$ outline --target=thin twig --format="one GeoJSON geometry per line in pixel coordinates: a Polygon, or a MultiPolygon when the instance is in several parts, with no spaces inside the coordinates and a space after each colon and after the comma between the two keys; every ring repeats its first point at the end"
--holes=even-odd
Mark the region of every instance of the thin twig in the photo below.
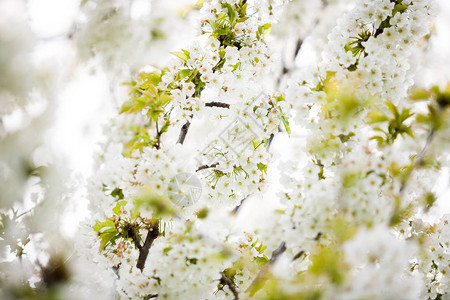
{"type": "Polygon", "coordinates": [[[281,255],[285,252],[287,248],[286,246],[286,242],[284,241],[282,241],[277,249],[273,251],[272,255],[269,261],[266,266],[271,265],[272,265],[276,262],[280,255],[281,255]]]}
{"type": "Polygon", "coordinates": [[[237,300],[239,299],[239,295],[237,290],[235,286],[231,280],[227,277],[225,275],[222,271],[220,274],[221,274],[220,283],[222,284],[226,284],[229,288],[233,294],[235,298],[235,300],[237,300]]]}
{"type": "Polygon", "coordinates": [[[245,200],[247,200],[250,195],[249,193],[248,195],[246,195],[236,207],[232,210],[231,214],[236,215],[242,206],[245,200]]]}
{"type": "Polygon", "coordinates": [[[435,131],[433,128],[429,133],[426,140],[425,144],[419,153],[416,158],[413,166],[409,172],[408,173],[399,190],[401,194],[402,194],[406,187],[409,180],[410,174],[418,167],[423,165],[424,163],[424,158],[433,139],[435,135],[435,131]]]}
{"type": "Polygon", "coordinates": [[[157,140],[156,149],[160,149],[160,143],[161,131],[159,131],[158,121],[155,122],[156,126],[156,138],[157,140]]]}
{"type": "Polygon", "coordinates": [[[292,261],[294,261],[301,257],[305,252],[306,251],[302,250],[300,251],[295,255],[294,256],[292,259],[292,261]]]}
{"type": "Polygon", "coordinates": [[[136,247],[140,250],[142,249],[142,245],[140,243],[138,238],[133,230],[131,230],[130,236],[132,239],[136,247]]]}
{"type": "Polygon", "coordinates": [[[211,102],[205,103],[205,106],[208,107],[213,107],[226,108],[230,108],[230,104],[221,102],[216,102],[215,101],[211,102]]]}
{"type": "Polygon", "coordinates": [[[250,296],[251,296],[262,287],[265,281],[267,280],[269,268],[273,265],[274,265],[277,260],[286,250],[286,242],[282,241],[278,248],[274,250],[270,259],[264,267],[263,266],[255,279],[246,291],[246,292],[250,292],[250,296]]]}
{"type": "Polygon", "coordinates": [[[210,168],[214,168],[218,166],[220,164],[218,163],[213,163],[215,164],[208,165],[206,164],[198,167],[198,170],[197,168],[196,172],[206,169],[210,168]]]}
{"type": "Polygon", "coordinates": [[[295,61],[300,50],[303,44],[303,40],[302,38],[298,38],[296,42],[295,48],[293,53],[292,60],[289,64],[291,65],[289,67],[285,62],[283,58],[282,63],[282,71],[281,73],[276,80],[276,90],[280,90],[282,80],[285,76],[290,74],[294,69],[295,71],[295,61]]]}
{"type": "Polygon", "coordinates": [[[183,144],[188,131],[191,123],[187,120],[185,124],[182,126],[179,137],[177,143],[183,144]]]}

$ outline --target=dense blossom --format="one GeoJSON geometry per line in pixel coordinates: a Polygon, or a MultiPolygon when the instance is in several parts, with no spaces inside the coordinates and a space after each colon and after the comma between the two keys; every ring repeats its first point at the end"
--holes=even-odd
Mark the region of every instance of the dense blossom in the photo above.
{"type": "Polygon", "coordinates": [[[429,86],[415,80],[420,69],[419,56],[430,51],[434,17],[439,11],[434,0],[364,0],[358,1],[248,0],[158,1],[82,0],[79,17],[66,39],[74,40],[80,64],[98,66],[105,71],[111,96],[120,107],[103,130],[105,135],[97,150],[92,174],[85,182],[64,179],[63,170],[46,162],[43,133],[48,125],[43,121],[53,112],[51,108],[36,117],[30,113],[30,99],[45,98],[50,107],[54,98],[50,89],[21,84],[40,77],[43,70],[31,63],[32,35],[23,19],[14,20],[23,34],[15,39],[0,19],[0,38],[9,50],[0,53],[0,76],[0,97],[6,98],[8,106],[0,112],[0,200],[0,297],[7,299],[42,297],[76,299],[446,299],[450,297],[450,216],[440,214],[437,203],[443,200],[441,184],[449,169],[450,85],[429,86]],[[59,226],[66,215],[64,205],[70,192],[61,181],[84,187],[88,203],[88,217],[79,225],[74,244],[69,248],[59,226]],[[20,128],[8,127],[12,112],[31,118],[20,128]]]}

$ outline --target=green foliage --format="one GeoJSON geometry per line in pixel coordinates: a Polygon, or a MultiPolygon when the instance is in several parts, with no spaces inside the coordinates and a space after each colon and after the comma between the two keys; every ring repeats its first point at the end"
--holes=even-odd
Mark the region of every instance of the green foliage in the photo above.
{"type": "Polygon", "coordinates": [[[379,146],[386,144],[392,144],[396,140],[399,135],[407,135],[413,137],[413,132],[410,125],[409,125],[404,122],[414,115],[409,109],[404,109],[400,112],[395,105],[391,102],[386,102],[386,105],[390,113],[390,116],[380,111],[371,112],[367,115],[368,123],[371,124],[379,123],[383,123],[387,122],[387,131],[378,126],[373,129],[382,133],[380,135],[376,135],[370,138],[377,141],[379,146]]]}
{"type": "Polygon", "coordinates": [[[281,119],[283,124],[285,128],[287,133],[290,135],[291,134],[291,130],[290,127],[289,122],[284,114],[283,116],[282,114],[281,119]]]}
{"type": "Polygon", "coordinates": [[[172,52],[170,53],[181,59],[182,61],[187,62],[187,61],[190,57],[190,55],[189,51],[182,49],[181,50],[183,51],[178,51],[172,52]]]}
{"type": "Polygon", "coordinates": [[[262,241],[260,244],[259,241],[259,239],[257,239],[257,240],[253,242],[250,246],[250,247],[255,249],[258,253],[262,254],[267,248],[267,247],[262,244],[262,241]],[[259,244],[258,246],[258,242],[259,244]]]}
{"type": "Polygon", "coordinates": [[[107,220],[103,222],[97,221],[93,228],[96,232],[97,231],[101,241],[100,242],[100,249],[98,250],[103,251],[109,245],[114,245],[116,240],[121,237],[120,236],[120,235],[116,227],[116,226],[115,222],[110,219],[107,219],[107,220]]]}
{"type": "MultiPolygon", "coordinates": [[[[239,23],[244,22],[252,16],[247,15],[247,10],[248,4],[242,0],[235,4],[226,3],[221,3],[221,8],[226,12],[218,14],[217,21],[210,23],[212,29],[211,36],[216,38],[220,43],[221,47],[233,46],[239,49],[245,45],[241,37],[236,35],[234,31],[235,26],[239,23]]],[[[262,38],[270,32],[270,23],[258,27],[257,38],[258,39],[262,38]]]]}
{"type": "Polygon", "coordinates": [[[167,197],[160,194],[151,189],[147,188],[142,191],[140,195],[135,198],[134,201],[135,206],[134,207],[135,211],[133,213],[138,216],[140,208],[144,208],[152,211],[154,218],[157,218],[175,215],[176,209],[173,203],[167,197]]]}
{"type": "Polygon", "coordinates": [[[372,34],[369,30],[365,29],[362,32],[357,35],[351,37],[352,41],[351,41],[345,45],[345,50],[347,51],[351,51],[353,55],[355,57],[365,53],[365,48],[362,44],[362,43],[367,42],[372,35],[372,34]]]}
{"type": "Polygon", "coordinates": [[[147,108],[147,116],[152,120],[156,122],[161,114],[165,112],[166,105],[172,101],[172,97],[167,90],[163,90],[157,86],[161,80],[161,75],[154,73],[141,73],[139,76],[139,83],[135,82],[132,83],[133,86],[130,92],[131,98],[130,100],[126,101],[122,107],[121,112],[134,113],[147,108]]]}
{"type": "Polygon", "coordinates": [[[267,173],[267,164],[262,164],[264,163],[259,162],[257,165],[258,170],[263,171],[261,172],[267,173]]]}
{"type": "Polygon", "coordinates": [[[362,31],[358,34],[349,38],[353,39],[345,45],[344,48],[346,51],[350,51],[354,57],[358,57],[355,63],[346,68],[350,71],[355,71],[359,62],[359,57],[362,55],[367,56],[363,43],[368,41],[372,36],[375,38],[379,35],[383,33],[385,29],[389,28],[392,26],[390,23],[391,18],[395,16],[395,14],[405,12],[408,6],[409,5],[402,4],[402,0],[393,0],[390,2],[395,2],[395,5],[391,15],[387,16],[380,24],[378,28],[374,28],[374,26],[369,26],[366,24],[361,27],[362,31]]]}
{"type": "Polygon", "coordinates": [[[448,84],[443,92],[438,86],[433,86],[430,90],[426,90],[422,89],[414,90],[411,97],[414,100],[420,101],[423,100],[428,101],[428,113],[424,114],[418,114],[416,120],[419,124],[424,124],[430,128],[430,130],[434,132],[440,130],[447,123],[450,116],[450,84],[448,84]]]}
{"type": "Polygon", "coordinates": [[[190,258],[186,257],[185,260],[185,262],[186,266],[195,265],[197,264],[198,260],[197,258],[190,258]]]}
{"type": "Polygon", "coordinates": [[[109,218],[105,221],[97,221],[93,228],[98,234],[101,240],[100,245],[100,251],[103,251],[107,247],[111,245],[115,245],[116,240],[123,236],[118,229],[118,224],[113,220],[120,220],[121,212],[122,207],[126,205],[128,201],[122,200],[117,202],[116,206],[112,209],[114,213],[118,218],[109,218]]]}
{"type": "Polygon", "coordinates": [[[196,214],[197,218],[200,219],[205,219],[207,216],[209,212],[209,209],[205,207],[205,208],[200,209],[196,214]]]}
{"type": "Polygon", "coordinates": [[[342,143],[346,143],[348,141],[354,136],[355,136],[355,133],[354,132],[350,132],[347,134],[339,134],[338,137],[342,143]]]}
{"type": "Polygon", "coordinates": [[[316,158],[312,160],[313,163],[320,168],[320,170],[318,174],[316,175],[318,175],[318,179],[321,180],[326,179],[326,177],[324,175],[324,166],[320,159],[316,158]]]}
{"type": "Polygon", "coordinates": [[[170,124],[169,113],[166,108],[168,104],[173,100],[169,89],[161,89],[160,84],[162,75],[167,71],[163,70],[159,73],[139,73],[137,80],[130,83],[132,87],[130,91],[131,98],[122,105],[121,113],[134,113],[145,110],[148,120],[148,124],[135,128],[135,136],[125,146],[125,151],[123,155],[130,156],[133,151],[137,149],[141,150],[143,147],[148,146],[159,149],[160,145],[160,136],[167,131],[170,124]],[[151,134],[152,129],[156,131],[155,134],[151,134]],[[162,120],[162,126],[160,124],[162,120]]]}
{"type": "Polygon", "coordinates": [[[258,256],[254,258],[254,262],[260,267],[262,267],[267,264],[269,260],[267,256],[263,255],[265,256],[258,256]]]}
{"type": "Polygon", "coordinates": [[[121,189],[117,187],[118,188],[116,188],[112,191],[110,195],[118,200],[122,200],[124,199],[124,195],[122,189],[121,189]]]}
{"type": "Polygon", "coordinates": [[[435,194],[432,192],[427,192],[423,197],[423,203],[425,210],[426,211],[427,211],[433,206],[437,199],[435,194]]]}
{"type": "Polygon", "coordinates": [[[315,253],[311,255],[311,265],[308,271],[314,274],[320,276],[324,276],[328,277],[331,282],[337,285],[344,283],[346,268],[342,259],[342,255],[333,247],[328,248],[321,248],[315,253]]]}
{"type": "Polygon", "coordinates": [[[258,27],[257,36],[258,39],[265,37],[270,33],[271,29],[271,24],[269,23],[265,23],[267,24],[261,25],[258,27]]]}

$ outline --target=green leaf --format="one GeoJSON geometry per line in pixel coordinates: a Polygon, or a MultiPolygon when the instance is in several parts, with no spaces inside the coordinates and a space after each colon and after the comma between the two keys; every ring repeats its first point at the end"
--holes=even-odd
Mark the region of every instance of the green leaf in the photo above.
{"type": "Polygon", "coordinates": [[[101,234],[100,249],[100,250],[104,250],[108,243],[112,241],[116,236],[117,234],[117,232],[114,227],[113,229],[109,230],[106,231],[101,234]]]}
{"type": "Polygon", "coordinates": [[[370,124],[378,123],[388,121],[389,119],[385,114],[380,111],[372,111],[367,114],[368,122],[370,124]]]}
{"type": "Polygon", "coordinates": [[[229,65],[234,68],[233,69],[232,71],[234,71],[240,66],[241,62],[236,63],[235,65],[231,65],[231,64],[229,65]]]}
{"type": "Polygon", "coordinates": [[[259,170],[263,172],[267,173],[267,165],[260,162],[257,164],[258,170],[259,170]]]}
{"type": "Polygon", "coordinates": [[[119,212],[122,206],[124,206],[128,203],[127,202],[126,200],[122,200],[118,202],[117,202],[116,206],[113,208],[113,212],[118,216],[120,216],[120,213],[119,212]]]}
{"type": "Polygon", "coordinates": [[[267,250],[267,246],[264,246],[262,243],[257,247],[254,248],[261,254],[263,253],[266,248],[267,250]]]}
{"type": "Polygon", "coordinates": [[[128,100],[122,105],[120,113],[128,112],[128,111],[132,109],[135,103],[132,101],[128,100]]]}
{"type": "Polygon", "coordinates": [[[141,73],[140,75],[141,79],[142,79],[147,82],[155,86],[159,86],[158,85],[161,81],[161,74],[153,73],[141,73]]]}
{"type": "Polygon", "coordinates": [[[190,58],[183,52],[176,51],[174,52],[169,52],[172,54],[176,56],[185,62],[190,58]]]}
{"type": "Polygon", "coordinates": [[[349,132],[351,133],[345,134],[347,135],[343,134],[338,135],[338,137],[341,141],[343,143],[348,142],[346,141],[350,140],[351,137],[355,136],[355,133],[353,132],[349,132]]]}
{"type": "Polygon", "coordinates": [[[346,270],[345,264],[340,253],[332,247],[328,248],[322,248],[317,252],[310,256],[311,264],[309,270],[312,274],[319,275],[324,275],[328,277],[330,281],[336,285],[339,285],[343,283],[345,278],[346,270]]]}
{"type": "Polygon", "coordinates": [[[408,109],[404,109],[401,113],[399,117],[400,122],[402,123],[409,118],[414,115],[414,113],[410,113],[410,110],[408,109]]]}
{"type": "Polygon", "coordinates": [[[103,222],[97,221],[95,225],[93,227],[94,230],[98,232],[102,229],[106,227],[114,227],[115,225],[115,223],[111,220],[107,219],[109,220],[107,220],[103,222]]]}
{"type": "Polygon", "coordinates": [[[160,132],[161,134],[165,132],[167,132],[169,125],[170,127],[170,122],[168,119],[161,128],[160,132]]]}
{"type": "Polygon", "coordinates": [[[153,110],[149,111],[148,116],[149,114],[149,116],[153,121],[157,122],[160,115],[163,111],[158,109],[153,110]]]}
{"type": "Polygon", "coordinates": [[[386,104],[387,107],[388,105],[388,108],[395,117],[397,119],[399,115],[397,108],[392,102],[387,101],[386,104]]]}
{"type": "Polygon", "coordinates": [[[227,14],[229,18],[230,24],[233,25],[235,20],[236,16],[235,12],[232,7],[231,4],[227,3],[222,3],[222,7],[224,8],[225,6],[227,9],[227,14]]]}
{"type": "Polygon", "coordinates": [[[431,94],[429,90],[417,88],[415,89],[413,89],[410,95],[410,99],[413,100],[417,101],[418,100],[426,100],[431,97],[431,94]]]}
{"type": "Polygon", "coordinates": [[[156,89],[155,86],[150,83],[148,83],[147,86],[148,90],[149,88],[150,90],[153,94],[153,95],[155,98],[158,94],[156,89]]]}
{"type": "Polygon", "coordinates": [[[373,136],[375,137],[371,137],[370,140],[376,140],[379,147],[380,146],[385,142],[383,141],[385,141],[383,137],[379,136],[373,136]]]}
{"type": "Polygon", "coordinates": [[[182,69],[184,70],[180,70],[180,73],[179,71],[178,76],[179,80],[184,79],[186,77],[191,75],[193,71],[188,69],[182,69]]]}
{"type": "Polygon", "coordinates": [[[413,138],[414,136],[413,132],[410,128],[405,126],[405,127],[402,133],[404,133],[408,135],[413,138]]]}
{"type": "Polygon", "coordinates": [[[269,260],[267,256],[264,255],[260,257],[259,256],[254,258],[254,262],[260,267],[262,267],[267,264],[269,260]]]}
{"type": "Polygon", "coordinates": [[[165,248],[164,247],[163,252],[166,256],[167,255],[169,251],[173,249],[173,247],[169,246],[165,248]]]}
{"type": "Polygon", "coordinates": [[[291,133],[290,126],[288,121],[284,115],[282,115],[281,118],[282,121],[287,133],[290,135],[291,133]]]}
{"type": "Polygon", "coordinates": [[[392,16],[396,16],[394,15],[398,12],[402,13],[405,12],[408,7],[408,5],[402,4],[396,4],[393,10],[392,16]]]}
{"type": "Polygon", "coordinates": [[[189,59],[190,57],[190,52],[184,49],[181,49],[185,56],[189,59]]]}
{"type": "Polygon", "coordinates": [[[165,92],[164,92],[160,94],[159,99],[161,102],[163,106],[164,106],[171,102],[173,98],[173,96],[165,92]]]}
{"type": "Polygon", "coordinates": [[[241,17],[243,18],[239,18],[237,21],[237,23],[241,23],[246,21],[246,20],[250,18],[248,17],[241,17]]]}
{"type": "Polygon", "coordinates": [[[122,189],[121,189],[117,187],[118,188],[116,188],[111,192],[111,196],[119,200],[120,200],[124,199],[124,195],[122,189]]]}

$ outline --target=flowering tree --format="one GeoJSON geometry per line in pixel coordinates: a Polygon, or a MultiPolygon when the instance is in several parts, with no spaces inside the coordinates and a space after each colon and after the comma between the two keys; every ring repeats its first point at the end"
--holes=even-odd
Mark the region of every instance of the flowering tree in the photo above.
{"type": "Polygon", "coordinates": [[[152,30],[135,31],[128,18],[129,2],[88,0],[83,3],[86,20],[76,34],[79,50],[85,56],[97,55],[116,86],[127,72],[135,74],[126,83],[129,93],[120,99],[121,107],[105,131],[107,138],[96,160],[96,171],[87,183],[90,214],[77,235],[78,265],[84,266],[84,271],[72,269],[74,279],[64,279],[65,289],[56,290],[57,296],[78,289],[71,297],[103,297],[110,299],[444,299],[449,298],[450,246],[449,215],[430,218],[439,197],[436,183],[449,169],[450,85],[427,86],[416,80],[420,67],[419,61],[429,49],[433,19],[438,10],[432,0],[294,1],[204,0],[189,8],[199,33],[175,51],[158,39],[168,21],[154,22],[144,18],[136,26],[152,30]],[[125,73],[122,61],[130,52],[139,55],[147,49],[164,49],[163,58],[154,61],[149,57],[150,66],[136,71],[140,58],[132,54],[125,73]],[[307,56],[306,44],[311,56],[320,52],[317,60],[302,66],[298,62],[307,56]],[[103,35],[88,29],[99,27],[114,38],[102,39],[103,35]],[[97,283],[97,288],[83,282],[83,275],[97,283]],[[111,45],[122,45],[122,39],[127,39],[126,47],[110,50],[111,45]]]}

